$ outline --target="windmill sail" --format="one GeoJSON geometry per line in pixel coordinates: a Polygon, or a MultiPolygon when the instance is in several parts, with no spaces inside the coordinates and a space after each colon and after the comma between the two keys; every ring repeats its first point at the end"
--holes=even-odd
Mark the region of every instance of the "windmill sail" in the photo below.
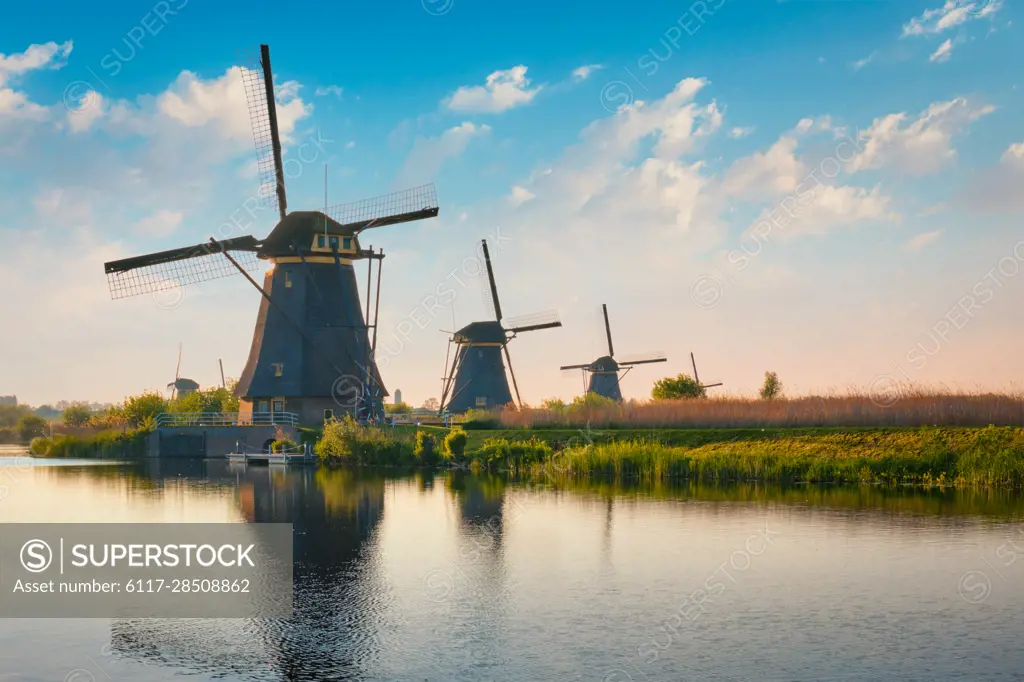
{"type": "Polygon", "coordinates": [[[242,80],[247,100],[257,156],[257,165],[261,181],[259,196],[266,206],[278,210],[282,219],[287,215],[287,204],[285,188],[280,135],[278,127],[269,49],[269,45],[261,45],[257,54],[244,53],[240,56],[243,64],[241,68],[242,80]]]}
{"type": "Polygon", "coordinates": [[[619,366],[628,366],[651,363],[666,362],[667,358],[665,354],[660,352],[652,352],[643,354],[633,355],[617,361],[619,366]]]}
{"type": "MultiPolygon", "coordinates": [[[[223,255],[220,250],[209,242],[105,263],[108,285],[113,300],[151,293],[238,274],[238,270],[223,255]]],[[[221,249],[238,253],[236,260],[249,271],[258,267],[257,253],[260,243],[250,235],[216,242],[221,249]]]]}

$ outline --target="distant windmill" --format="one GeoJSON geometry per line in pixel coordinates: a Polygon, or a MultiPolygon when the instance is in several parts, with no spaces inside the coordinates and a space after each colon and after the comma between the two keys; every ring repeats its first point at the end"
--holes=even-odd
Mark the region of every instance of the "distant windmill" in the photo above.
{"type": "Polygon", "coordinates": [[[724,384],[721,382],[710,384],[705,385],[700,383],[700,381],[693,353],[691,351],[690,356],[694,374],[694,381],[703,389],[722,386],[724,384]]]}
{"type": "Polygon", "coordinates": [[[482,250],[486,266],[495,320],[473,322],[452,334],[449,344],[449,357],[452,343],[457,346],[454,360],[449,368],[447,357],[440,404],[440,412],[462,413],[472,408],[498,407],[511,403],[512,399],[502,357],[503,352],[516,394],[516,400],[521,406],[521,402],[507,344],[520,333],[562,326],[555,311],[503,321],[502,312],[486,240],[482,240],[482,250]]]}
{"type": "Polygon", "coordinates": [[[619,372],[625,367],[623,375],[636,365],[668,361],[663,353],[649,353],[618,361],[614,357],[614,352],[606,303],[602,305],[602,309],[608,346],[608,355],[599,358],[591,363],[563,366],[559,369],[564,371],[568,370],[579,369],[590,375],[586,393],[592,393],[621,402],[620,377],[619,372]]]}
{"type": "Polygon", "coordinates": [[[177,289],[190,284],[241,273],[262,296],[248,358],[235,389],[243,414],[291,411],[298,414],[301,423],[320,424],[340,407],[362,420],[380,419],[381,397],[387,394],[374,359],[383,251],[361,248],[360,237],[365,230],[436,217],[439,213],[434,185],[427,185],[379,197],[314,211],[288,211],[285,178],[269,47],[263,44],[242,73],[262,182],[260,195],[279,212],[280,221],[263,240],[249,234],[106,263],[105,267],[112,299],[177,289]],[[366,307],[362,310],[353,262],[368,259],[366,307]],[[370,287],[374,261],[377,265],[377,300],[371,318],[370,287]],[[246,271],[258,268],[269,263],[262,286],[246,271]]]}
{"type": "Polygon", "coordinates": [[[178,397],[183,397],[199,390],[200,387],[198,383],[190,379],[181,377],[180,373],[182,354],[182,344],[179,344],[179,352],[177,365],[174,382],[167,385],[167,389],[171,389],[171,401],[178,397]]]}

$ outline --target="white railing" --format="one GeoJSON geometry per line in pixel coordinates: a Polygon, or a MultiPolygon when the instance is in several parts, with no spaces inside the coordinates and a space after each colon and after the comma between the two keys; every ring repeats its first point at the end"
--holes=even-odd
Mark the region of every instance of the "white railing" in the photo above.
{"type": "Polygon", "coordinates": [[[263,412],[241,413],[219,413],[161,413],[157,415],[156,422],[158,427],[233,426],[266,426],[270,425],[293,426],[298,426],[298,414],[289,412],[263,412]]]}

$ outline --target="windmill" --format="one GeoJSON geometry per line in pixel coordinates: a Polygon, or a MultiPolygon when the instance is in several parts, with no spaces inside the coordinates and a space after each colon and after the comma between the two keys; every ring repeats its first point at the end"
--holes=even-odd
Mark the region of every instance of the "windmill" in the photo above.
{"type": "Polygon", "coordinates": [[[180,377],[180,371],[182,355],[182,344],[179,344],[179,352],[174,382],[168,384],[166,388],[171,389],[171,401],[178,397],[184,397],[199,390],[199,384],[193,380],[186,378],[180,377]]]}
{"type": "Polygon", "coordinates": [[[503,321],[502,312],[486,240],[482,240],[482,252],[484,256],[495,320],[474,322],[453,333],[450,340],[440,403],[440,412],[460,413],[472,408],[488,408],[504,406],[513,401],[505,371],[506,360],[516,394],[516,400],[521,406],[521,402],[507,344],[520,333],[562,326],[555,312],[542,313],[503,321]],[[448,366],[452,342],[457,346],[454,361],[448,366]]]}
{"type": "Polygon", "coordinates": [[[708,388],[723,386],[722,382],[711,384],[701,384],[697,370],[697,368],[694,357],[694,353],[690,352],[691,363],[693,368],[694,380],[697,384],[702,390],[706,390],[708,388]]]}
{"type": "Polygon", "coordinates": [[[249,356],[235,391],[243,414],[289,411],[297,413],[302,423],[317,424],[341,409],[362,419],[379,419],[380,396],[386,395],[374,358],[383,250],[361,249],[358,236],[368,229],[434,217],[439,213],[434,186],[427,185],[383,196],[315,211],[287,211],[286,190],[269,48],[261,44],[258,58],[253,58],[242,71],[262,183],[260,196],[280,214],[280,220],[264,240],[247,235],[105,263],[111,295],[114,299],[178,289],[186,285],[241,273],[262,296],[249,356]],[[368,259],[365,317],[361,306],[353,262],[368,259]],[[371,324],[370,291],[374,260],[377,264],[377,300],[371,324]],[[249,273],[263,261],[270,264],[261,286],[249,273]]]}
{"type": "Polygon", "coordinates": [[[606,304],[602,304],[602,309],[608,347],[608,355],[599,358],[591,363],[563,366],[559,369],[564,371],[578,369],[582,370],[585,376],[589,373],[589,381],[587,387],[587,393],[593,393],[620,402],[622,401],[619,372],[625,367],[623,375],[635,365],[662,362],[668,360],[662,353],[650,353],[619,361],[615,360],[612,338],[606,304]]]}

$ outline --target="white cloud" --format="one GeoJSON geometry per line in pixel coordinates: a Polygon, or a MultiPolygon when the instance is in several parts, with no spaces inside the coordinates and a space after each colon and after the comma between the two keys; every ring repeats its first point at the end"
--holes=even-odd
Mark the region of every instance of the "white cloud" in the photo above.
{"type": "Polygon", "coordinates": [[[783,202],[776,206],[764,210],[747,231],[748,234],[777,234],[786,240],[800,235],[825,234],[843,227],[848,227],[861,222],[890,221],[898,220],[898,216],[889,210],[890,199],[877,187],[870,190],[858,187],[819,185],[795,202],[783,202]]]}
{"type": "Polygon", "coordinates": [[[849,161],[848,168],[851,172],[879,168],[885,165],[891,165],[902,171],[915,175],[922,175],[935,172],[955,161],[957,154],[951,145],[953,137],[963,131],[977,119],[994,111],[994,107],[973,105],[964,98],[957,98],[946,102],[936,102],[912,120],[906,113],[892,114],[876,119],[868,129],[859,133],[861,151],[849,161]]]}
{"type": "MultiPolygon", "coordinates": [[[[161,114],[187,127],[212,127],[233,140],[251,140],[252,133],[241,69],[233,66],[222,77],[205,81],[188,71],[183,71],[172,85],[157,98],[157,107],[161,114]]],[[[277,109],[278,124],[282,140],[287,142],[295,127],[296,122],[309,114],[311,109],[298,96],[298,84],[288,81],[277,88],[277,109]]]]}
{"type": "Polygon", "coordinates": [[[1015,143],[1010,145],[1000,158],[1003,163],[1024,166],[1024,142],[1020,143],[1015,143]]]}
{"type": "Polygon", "coordinates": [[[729,136],[734,139],[738,139],[749,136],[751,134],[755,131],[755,127],[752,126],[748,127],[733,127],[730,131],[729,136]]]}
{"type": "Polygon", "coordinates": [[[603,69],[603,65],[597,64],[592,64],[579,67],[572,72],[573,78],[577,81],[584,81],[595,71],[603,69]]]}
{"type": "Polygon", "coordinates": [[[479,125],[469,122],[464,122],[445,131],[438,137],[432,138],[418,138],[398,174],[395,184],[402,187],[421,184],[433,180],[445,161],[462,155],[473,139],[491,133],[491,128],[486,125],[479,125]]]}
{"type": "Polygon", "coordinates": [[[1002,0],[947,0],[941,7],[927,10],[920,16],[912,19],[903,26],[901,37],[915,36],[941,33],[970,21],[992,16],[1002,8],[1002,0]]]}
{"type": "Polygon", "coordinates": [[[743,199],[758,200],[770,200],[794,192],[802,180],[806,178],[809,171],[805,164],[796,158],[797,138],[785,134],[764,152],[759,151],[735,161],[725,173],[721,186],[727,195],[743,199]]]}
{"type": "Polygon", "coordinates": [[[454,111],[489,113],[499,113],[530,102],[539,93],[543,86],[530,89],[530,80],[526,77],[527,66],[519,65],[507,70],[497,71],[488,75],[484,86],[461,86],[445,103],[448,109],[454,111]]]}
{"type": "Polygon", "coordinates": [[[11,81],[32,71],[44,68],[56,69],[63,68],[74,44],[69,41],[61,44],[52,42],[30,45],[24,52],[7,55],[0,53],[0,119],[17,120],[44,120],[50,116],[47,108],[31,101],[27,95],[8,86],[11,81]]]}
{"type": "Polygon", "coordinates": [[[951,56],[953,45],[952,39],[945,40],[929,58],[929,61],[942,63],[948,61],[951,56]]]}
{"type": "Polygon", "coordinates": [[[512,189],[510,200],[514,205],[520,205],[535,198],[534,194],[522,186],[516,185],[512,189]]]}
{"type": "Polygon", "coordinates": [[[177,230],[183,218],[183,213],[172,211],[162,209],[151,215],[139,221],[135,225],[135,230],[139,235],[156,238],[160,238],[168,236],[177,230]]]}
{"type": "Polygon", "coordinates": [[[855,71],[858,71],[863,68],[869,64],[874,60],[877,55],[876,51],[871,53],[871,54],[864,58],[857,60],[852,63],[852,66],[855,71]]]}
{"type": "Polygon", "coordinates": [[[904,245],[907,250],[914,251],[920,251],[926,246],[937,241],[943,232],[942,228],[937,230],[929,231],[918,234],[908,240],[904,245]]]}
{"type": "Polygon", "coordinates": [[[1024,186],[1024,142],[1011,144],[1003,153],[998,163],[972,180],[960,197],[960,202],[978,213],[1002,212],[1013,213],[1024,212],[1024,194],[1021,190],[1024,186]]]}
{"type": "Polygon", "coordinates": [[[315,96],[321,97],[324,96],[333,96],[339,99],[341,99],[343,92],[343,88],[336,85],[331,85],[324,87],[317,87],[315,91],[315,96]]]}
{"type": "Polygon", "coordinates": [[[67,117],[67,123],[73,133],[79,133],[89,130],[95,122],[103,118],[106,114],[108,103],[100,93],[90,90],[83,97],[76,108],[68,108],[67,117]]]}
{"type": "Polygon", "coordinates": [[[49,113],[46,107],[31,102],[26,95],[8,88],[0,88],[0,119],[6,118],[15,119],[41,120],[47,118],[49,113]]]}
{"type": "Polygon", "coordinates": [[[61,44],[50,42],[43,44],[34,44],[28,47],[24,52],[7,55],[0,53],[0,85],[4,85],[14,76],[18,76],[33,70],[44,68],[58,69],[64,67],[66,59],[72,50],[74,42],[68,41],[61,44]]]}

